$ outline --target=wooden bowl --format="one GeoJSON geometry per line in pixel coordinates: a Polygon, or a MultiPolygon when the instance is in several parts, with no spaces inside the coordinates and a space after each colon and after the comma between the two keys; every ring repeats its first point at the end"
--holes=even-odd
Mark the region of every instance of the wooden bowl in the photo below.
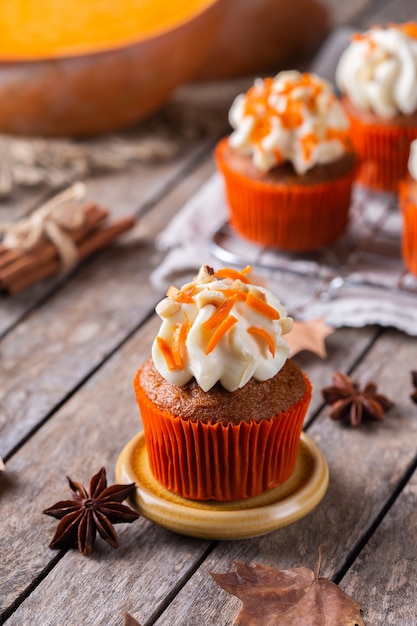
{"type": "MultiPolygon", "coordinates": [[[[104,44],[98,43],[86,52],[78,53],[80,46],[67,50],[55,50],[49,58],[16,58],[9,60],[14,55],[9,51],[3,52],[0,47],[0,100],[0,132],[32,136],[90,136],[119,129],[138,121],[161,105],[175,88],[189,79],[195,72],[204,58],[220,23],[223,8],[221,0],[202,0],[189,16],[165,30],[126,45],[119,39],[112,48],[101,49],[104,44]]],[[[38,50],[32,57],[40,55],[38,50]]]]}

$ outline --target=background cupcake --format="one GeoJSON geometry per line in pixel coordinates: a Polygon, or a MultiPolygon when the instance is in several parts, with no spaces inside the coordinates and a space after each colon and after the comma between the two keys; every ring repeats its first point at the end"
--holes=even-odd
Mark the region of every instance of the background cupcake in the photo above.
{"type": "Polygon", "coordinates": [[[354,35],[350,44],[341,57],[337,67],[336,76],[337,85],[344,95],[343,102],[351,123],[352,139],[355,151],[362,164],[359,171],[358,182],[372,189],[390,192],[398,192],[398,182],[406,176],[408,155],[411,141],[417,137],[417,23],[407,23],[385,27],[374,27],[363,34],[354,35]]]}
{"type": "Polygon", "coordinates": [[[255,242],[291,251],[309,250],[331,243],[344,232],[347,226],[352,184],[355,172],[355,161],[349,138],[349,123],[328,82],[312,74],[289,71],[279,73],[275,78],[257,79],[250,90],[236,98],[230,110],[229,119],[234,130],[230,136],[220,141],[215,151],[216,164],[224,177],[232,227],[241,235],[255,242]]]}
{"type": "Polygon", "coordinates": [[[307,378],[288,357],[289,348],[282,335],[291,329],[292,323],[280,301],[267,289],[251,284],[246,273],[224,268],[216,272],[204,265],[195,280],[179,289],[169,288],[167,296],[156,308],[163,322],[153,345],[152,356],[137,373],[134,384],[137,399],[141,412],[151,470],[158,481],[168,489],[182,496],[200,500],[235,500],[257,495],[286,481],[294,471],[302,426],[311,395],[311,386],[307,378]]]}
{"type": "Polygon", "coordinates": [[[402,230],[402,256],[407,269],[412,273],[417,276],[417,139],[411,143],[408,165],[408,177],[400,183],[400,204],[402,212],[403,223],[402,230]]]}

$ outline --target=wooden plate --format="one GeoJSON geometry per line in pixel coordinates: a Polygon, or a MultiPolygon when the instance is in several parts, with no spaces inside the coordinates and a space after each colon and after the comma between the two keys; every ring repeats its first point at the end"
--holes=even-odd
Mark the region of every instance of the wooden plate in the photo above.
{"type": "Polygon", "coordinates": [[[137,486],[135,498],[131,503],[140,514],[163,527],[180,534],[206,539],[219,539],[224,540],[248,538],[265,534],[294,522],[308,514],[322,500],[328,485],[328,468],[324,457],[315,444],[306,434],[302,433],[295,470],[290,479],[280,486],[256,497],[230,502],[200,501],[185,499],[164,488],[153,476],[150,469],[143,431],[140,431],[123,449],[117,461],[115,476],[117,483],[135,482],[137,486]]]}

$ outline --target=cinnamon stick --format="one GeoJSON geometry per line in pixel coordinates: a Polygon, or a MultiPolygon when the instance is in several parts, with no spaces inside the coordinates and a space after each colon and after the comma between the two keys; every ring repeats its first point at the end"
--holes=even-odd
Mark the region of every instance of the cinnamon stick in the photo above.
{"type": "MultiPolygon", "coordinates": [[[[110,244],[116,238],[124,232],[132,228],[135,222],[134,217],[130,217],[123,218],[107,227],[97,230],[87,237],[77,245],[79,260],[83,260],[93,253],[110,244]]],[[[60,268],[60,264],[57,258],[53,258],[42,264],[39,264],[29,269],[23,274],[19,274],[6,284],[0,284],[0,289],[11,295],[18,293],[36,282],[51,276],[59,272],[60,268]]]]}
{"type": "Polygon", "coordinates": [[[0,268],[4,267],[8,265],[17,259],[21,258],[22,254],[21,251],[14,249],[10,249],[2,246],[0,250],[0,268]]]}
{"type": "MultiPolygon", "coordinates": [[[[17,250],[8,249],[9,255],[5,253],[0,255],[0,283],[4,281],[13,280],[13,276],[20,271],[25,271],[36,265],[46,263],[54,258],[58,258],[56,249],[53,244],[45,240],[44,242],[29,252],[23,253],[17,250]]],[[[83,226],[67,233],[76,244],[80,241],[93,230],[97,228],[104,220],[108,216],[108,211],[92,203],[85,206],[85,222],[83,226]]]]}

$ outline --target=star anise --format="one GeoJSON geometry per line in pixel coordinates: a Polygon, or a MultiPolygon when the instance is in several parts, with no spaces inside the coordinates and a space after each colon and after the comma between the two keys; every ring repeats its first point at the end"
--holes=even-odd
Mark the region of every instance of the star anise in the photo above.
{"type": "Polygon", "coordinates": [[[122,523],[131,523],[140,516],[129,507],[121,504],[126,498],[134,492],[135,487],[134,483],[123,485],[117,484],[107,487],[106,471],[102,467],[99,472],[91,478],[89,493],[82,484],[73,481],[67,476],[73,499],[60,501],[51,507],[44,510],[44,514],[54,517],[60,520],[54,536],[49,546],[53,548],[65,548],[78,544],[79,551],[86,555],[92,552],[97,533],[114,548],[118,547],[117,537],[113,524],[122,523]]]}
{"type": "Polygon", "coordinates": [[[357,381],[353,381],[345,374],[341,372],[335,372],[333,375],[333,386],[322,389],[322,395],[326,403],[330,404],[329,415],[333,420],[348,418],[352,426],[359,426],[363,418],[367,417],[376,420],[383,420],[385,411],[389,410],[393,406],[393,402],[384,395],[377,393],[377,387],[374,383],[370,382],[366,384],[363,390],[360,389],[360,385],[357,381]]]}
{"type": "Polygon", "coordinates": [[[412,371],[411,373],[412,379],[412,383],[414,387],[414,391],[411,393],[410,397],[413,402],[417,404],[417,371],[412,371]]]}

